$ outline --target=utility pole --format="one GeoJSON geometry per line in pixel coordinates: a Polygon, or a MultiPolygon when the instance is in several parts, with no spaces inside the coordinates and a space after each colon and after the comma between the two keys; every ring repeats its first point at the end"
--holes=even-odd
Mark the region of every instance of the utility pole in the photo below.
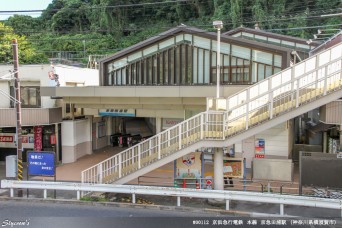
{"type": "MultiPolygon", "coordinates": [[[[23,173],[22,152],[22,136],[21,121],[21,117],[20,88],[20,83],[18,71],[19,69],[18,50],[18,46],[16,38],[12,40],[13,54],[14,73],[15,81],[15,93],[16,103],[15,101],[16,107],[16,122],[17,120],[16,126],[17,146],[17,167],[18,165],[17,179],[22,182],[23,177],[23,173]]],[[[22,196],[22,190],[18,190],[18,196],[22,196]]]]}

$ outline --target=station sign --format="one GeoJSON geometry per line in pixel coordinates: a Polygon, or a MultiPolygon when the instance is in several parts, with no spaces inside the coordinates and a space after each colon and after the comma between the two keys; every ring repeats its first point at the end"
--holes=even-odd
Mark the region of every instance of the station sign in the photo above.
{"type": "Polygon", "coordinates": [[[29,151],[27,153],[28,171],[28,175],[35,176],[55,176],[55,153],[53,152],[35,152],[29,151]]]}

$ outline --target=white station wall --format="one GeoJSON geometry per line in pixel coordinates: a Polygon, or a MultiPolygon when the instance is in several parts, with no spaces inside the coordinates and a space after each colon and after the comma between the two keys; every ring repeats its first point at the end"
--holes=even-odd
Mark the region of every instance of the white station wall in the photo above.
{"type": "Polygon", "coordinates": [[[255,141],[258,139],[265,139],[265,158],[289,158],[289,144],[290,136],[288,126],[286,122],[264,131],[238,143],[235,144],[236,157],[245,157],[247,164],[247,168],[251,168],[250,163],[254,157],[255,151],[255,141]]]}
{"type": "Polygon", "coordinates": [[[74,162],[81,157],[87,154],[92,154],[91,141],[91,134],[90,136],[91,128],[91,124],[90,119],[81,119],[83,120],[67,121],[63,121],[62,124],[62,163],[69,163],[74,162]]]}

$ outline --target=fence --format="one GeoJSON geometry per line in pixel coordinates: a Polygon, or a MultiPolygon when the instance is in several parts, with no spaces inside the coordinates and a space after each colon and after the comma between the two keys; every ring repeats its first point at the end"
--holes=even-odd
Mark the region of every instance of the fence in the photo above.
{"type": "Polygon", "coordinates": [[[166,187],[135,186],[131,185],[94,184],[62,182],[29,181],[28,181],[1,180],[1,187],[4,188],[10,189],[10,196],[14,197],[14,189],[40,189],[44,190],[44,198],[47,198],[47,190],[68,190],[77,192],[77,199],[80,200],[81,191],[118,193],[132,194],[132,203],[136,204],[136,194],[143,195],[172,196],[177,197],[177,206],[181,206],[181,197],[188,197],[210,199],[225,201],[226,205],[226,210],[229,210],[229,204],[231,200],[238,201],[243,201],[275,204],[279,204],[280,208],[280,215],[284,216],[284,205],[290,205],[326,208],[340,210],[342,218],[342,199],[330,199],[288,195],[282,195],[267,193],[244,192],[240,191],[209,190],[199,189],[174,188],[166,187]]]}

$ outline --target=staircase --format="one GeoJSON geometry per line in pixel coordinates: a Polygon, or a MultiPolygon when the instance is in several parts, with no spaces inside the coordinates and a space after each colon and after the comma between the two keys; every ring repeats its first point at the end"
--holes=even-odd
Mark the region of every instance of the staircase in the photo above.
{"type": "Polygon", "coordinates": [[[342,75],[341,71],[342,55],[342,43],[301,62],[249,87],[226,99],[227,111],[211,111],[203,112],[136,145],[83,171],[82,172],[82,183],[110,183],[123,184],[191,152],[204,147],[223,147],[231,145],[276,125],[342,97],[342,75]]]}

